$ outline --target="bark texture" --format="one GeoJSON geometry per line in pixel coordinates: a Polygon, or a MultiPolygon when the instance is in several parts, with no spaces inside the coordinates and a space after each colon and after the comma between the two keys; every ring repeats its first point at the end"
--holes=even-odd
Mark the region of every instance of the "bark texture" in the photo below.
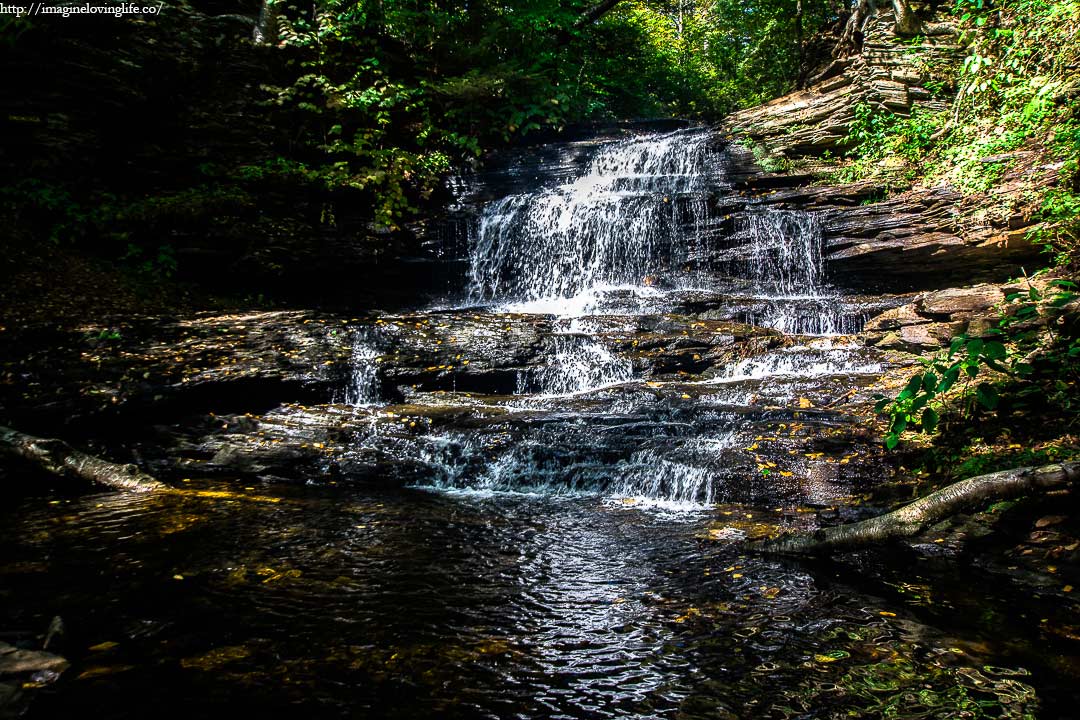
{"type": "Polygon", "coordinates": [[[164,490],[167,486],[141,471],[133,464],[122,465],[110,462],[77,450],[61,440],[41,438],[25,434],[6,427],[0,427],[0,448],[14,453],[36,464],[50,473],[69,478],[79,478],[120,490],[135,492],[146,492],[164,490]]]}
{"type": "Polygon", "coordinates": [[[759,543],[758,549],[766,552],[786,554],[825,554],[875,545],[886,541],[915,536],[930,526],[948,517],[971,507],[1062,487],[1080,478],[1080,461],[1039,467],[1021,468],[984,475],[955,483],[894,511],[861,522],[823,528],[810,535],[787,536],[759,543]]]}
{"type": "Polygon", "coordinates": [[[602,0],[585,11],[575,24],[574,28],[581,29],[597,21],[620,4],[623,0],[602,0]]]}

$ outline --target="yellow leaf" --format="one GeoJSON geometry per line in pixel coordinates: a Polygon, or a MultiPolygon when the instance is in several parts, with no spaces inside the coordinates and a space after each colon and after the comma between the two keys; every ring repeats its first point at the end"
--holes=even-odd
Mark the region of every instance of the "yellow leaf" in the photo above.
{"type": "Polygon", "coordinates": [[[98,666],[89,668],[81,673],[77,678],[79,680],[90,679],[127,671],[133,669],[133,665],[118,665],[114,666],[98,666]]]}
{"type": "Polygon", "coordinates": [[[118,643],[113,641],[106,641],[89,647],[88,650],[92,652],[102,652],[113,649],[118,646],[118,643]]]}
{"type": "Polygon", "coordinates": [[[813,406],[810,400],[804,397],[799,397],[798,403],[800,408],[809,408],[813,406]]]}

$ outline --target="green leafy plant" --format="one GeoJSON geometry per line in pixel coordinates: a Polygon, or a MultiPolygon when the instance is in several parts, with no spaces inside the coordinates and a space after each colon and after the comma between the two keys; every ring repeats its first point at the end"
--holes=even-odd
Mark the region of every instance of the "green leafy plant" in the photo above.
{"type": "Polygon", "coordinates": [[[1080,377],[1080,339],[1061,336],[1051,321],[1054,314],[1077,299],[1076,285],[1069,280],[1055,279],[1048,284],[1049,293],[1040,290],[1029,282],[1026,291],[1009,294],[997,328],[990,328],[982,337],[957,336],[951,340],[949,348],[929,358],[920,358],[923,369],[913,375],[902,390],[892,399],[877,393],[875,411],[887,415],[888,429],[883,441],[890,451],[897,446],[904,432],[910,431],[932,434],[937,430],[946,403],[951,401],[958,407],[961,419],[972,417],[980,411],[996,411],[1006,393],[1012,407],[1018,408],[1035,401],[1052,404],[1066,411],[1076,410],[1075,379],[1080,377]]]}

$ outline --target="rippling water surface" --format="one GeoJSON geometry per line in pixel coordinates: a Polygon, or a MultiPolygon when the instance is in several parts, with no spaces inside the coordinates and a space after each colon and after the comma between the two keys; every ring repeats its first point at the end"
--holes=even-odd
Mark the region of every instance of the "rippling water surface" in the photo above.
{"type": "MultiPolygon", "coordinates": [[[[470,240],[469,306],[559,315],[541,337],[531,319],[517,335],[474,322],[469,346],[525,342],[485,356],[496,374],[476,373],[473,389],[418,388],[417,381],[470,364],[470,357],[443,355],[422,373],[390,367],[403,352],[417,361],[458,341],[414,317],[356,331],[344,404],[309,408],[293,404],[221,428],[213,447],[276,464],[268,448],[319,448],[342,464],[317,466],[306,485],[190,482],[159,496],[40,496],[0,502],[0,635],[29,647],[57,615],[68,629],[58,648],[73,667],[34,696],[26,717],[185,718],[232,716],[320,718],[914,718],[1072,716],[1079,698],[1076,649],[1040,629],[1053,626],[1067,638],[1080,623],[1054,600],[1012,590],[952,560],[882,555],[853,566],[788,562],[745,553],[744,538],[798,526],[881,477],[870,460],[859,467],[853,435],[837,435],[858,419],[833,407],[887,369],[879,353],[838,338],[784,338],[714,329],[699,339],[676,308],[794,333],[834,336],[859,331],[870,307],[829,285],[821,219],[797,210],[772,211],[714,199],[734,200],[711,132],[694,129],[599,144],[577,174],[490,202],[474,220],[470,240]]],[[[13,686],[0,680],[0,703],[13,686]]],[[[504,330],[522,318],[502,315],[504,330]]]]}
{"type": "MultiPolygon", "coordinates": [[[[235,491],[196,482],[163,497],[97,495],[72,499],[29,499],[4,511],[0,541],[8,550],[0,566],[0,603],[8,627],[39,631],[57,614],[69,628],[63,651],[74,666],[31,703],[29,717],[183,717],[287,711],[301,717],[388,717],[594,718],[613,717],[844,717],[851,713],[952,717],[964,707],[976,716],[1017,716],[1037,709],[1039,684],[1053,697],[1070,697],[1023,643],[995,644],[996,631],[963,611],[963,598],[978,596],[981,609],[1003,623],[1026,610],[975,586],[960,590],[940,577],[931,602],[913,602],[889,579],[848,586],[832,569],[811,568],[741,554],[707,514],[645,509],[596,497],[549,498],[502,493],[414,491],[370,492],[272,487],[235,491]]],[[[768,520],[770,510],[727,505],[716,512],[732,528],[768,520]]]]}

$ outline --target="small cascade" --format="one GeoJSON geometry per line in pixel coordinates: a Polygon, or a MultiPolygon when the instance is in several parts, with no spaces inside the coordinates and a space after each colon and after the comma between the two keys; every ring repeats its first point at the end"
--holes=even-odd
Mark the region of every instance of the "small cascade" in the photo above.
{"type": "Polygon", "coordinates": [[[369,333],[362,330],[356,333],[350,359],[350,375],[345,391],[345,404],[357,407],[368,407],[380,404],[381,398],[377,359],[380,354],[377,346],[369,333]]]}
{"type": "Polygon", "coordinates": [[[638,450],[622,447],[617,449],[573,444],[565,441],[578,438],[551,430],[539,430],[528,436],[505,443],[491,443],[463,433],[448,433],[428,437],[417,454],[436,476],[433,485],[438,488],[559,495],[603,495],[618,499],[630,499],[698,506],[712,504],[717,500],[718,480],[721,470],[717,465],[718,458],[738,444],[735,433],[728,433],[715,437],[690,438],[672,445],[654,444],[638,450]]]}
{"type": "Polygon", "coordinates": [[[276,44],[278,40],[278,16],[279,10],[277,6],[278,0],[263,0],[260,6],[260,11],[252,35],[253,44],[260,45],[276,44]]]}
{"type": "Polygon", "coordinates": [[[817,297],[780,301],[767,299],[758,307],[740,314],[739,319],[748,324],[772,328],[789,335],[836,336],[854,334],[860,332],[868,319],[867,312],[846,308],[839,297],[817,297]]]}
{"type": "Polygon", "coordinates": [[[628,359],[617,356],[600,342],[584,335],[553,335],[554,349],[551,364],[536,371],[519,373],[516,395],[537,394],[544,396],[559,396],[585,392],[626,382],[633,378],[632,364],[628,359]]]}
{"type": "Polygon", "coordinates": [[[861,348],[812,348],[795,346],[784,350],[740,361],[729,366],[713,382],[730,382],[756,380],[780,377],[817,378],[835,375],[855,375],[881,372],[883,368],[879,362],[863,359],[861,348]]]}
{"type": "Polygon", "coordinates": [[[783,210],[770,210],[744,215],[740,221],[740,233],[746,236],[749,261],[749,274],[755,283],[755,289],[771,296],[788,297],[819,297],[824,286],[823,235],[820,221],[811,213],[783,210]]]}
{"type": "Polygon", "coordinates": [[[751,282],[750,290],[759,302],[755,308],[742,314],[740,319],[747,323],[775,329],[787,334],[829,336],[852,334],[860,331],[866,319],[862,313],[852,313],[845,308],[842,298],[826,283],[823,230],[820,219],[814,214],[801,211],[772,209],[745,214],[739,220],[736,236],[743,240],[738,253],[744,258],[741,264],[745,275],[751,282]]]}
{"type": "Polygon", "coordinates": [[[589,452],[541,431],[531,438],[516,438],[511,442],[484,442],[483,438],[461,433],[447,433],[428,437],[417,451],[418,458],[430,467],[434,475],[429,484],[436,488],[564,495],[596,494],[604,488],[604,474],[610,470],[605,464],[590,456],[589,452]]]}
{"type": "Polygon", "coordinates": [[[722,454],[737,444],[735,433],[727,433],[719,437],[701,437],[688,440],[673,447],[663,448],[652,447],[638,451],[617,465],[614,479],[607,489],[607,493],[620,498],[640,498],[678,503],[710,505],[716,502],[717,480],[718,473],[713,465],[722,454]]]}
{"type": "Polygon", "coordinates": [[[475,303],[540,300],[547,298],[573,298],[601,286],[649,286],[678,274],[694,254],[695,234],[707,211],[704,199],[713,181],[716,163],[709,133],[695,130],[636,137],[602,146],[582,174],[570,183],[526,194],[512,195],[485,206],[470,244],[470,298],[475,303]]]}

